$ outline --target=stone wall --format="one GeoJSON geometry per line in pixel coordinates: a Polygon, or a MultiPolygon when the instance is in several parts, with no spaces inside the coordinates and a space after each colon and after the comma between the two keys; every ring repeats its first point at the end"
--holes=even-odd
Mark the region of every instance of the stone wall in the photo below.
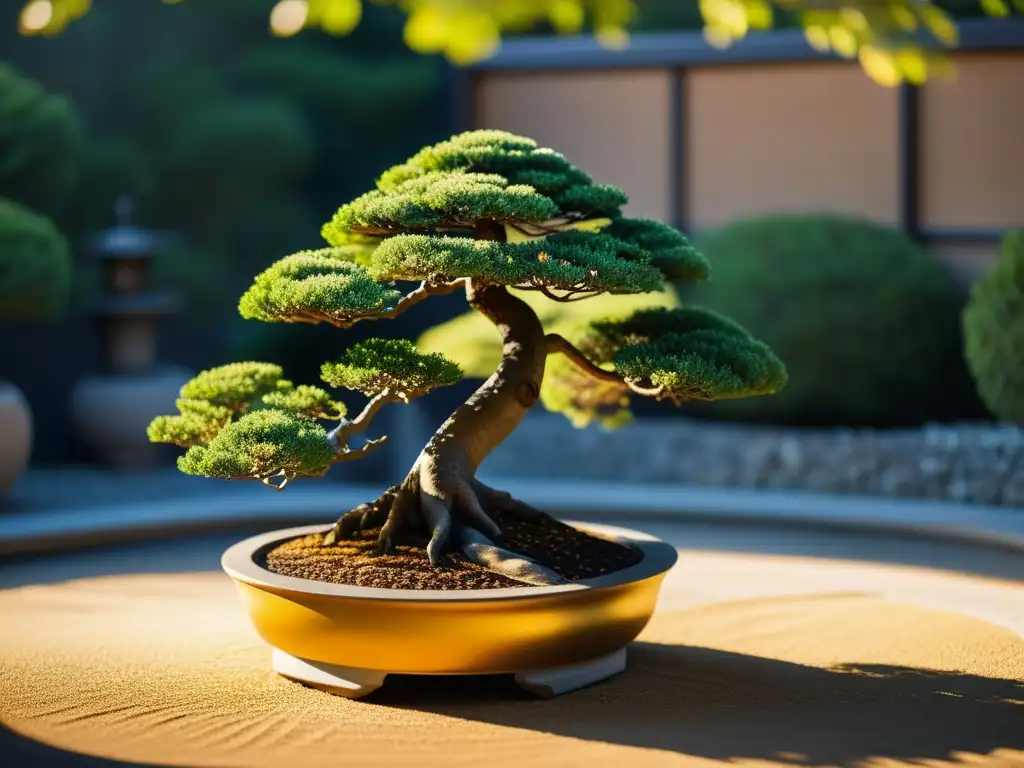
{"type": "Polygon", "coordinates": [[[677,419],[661,421],[641,420],[612,434],[593,428],[577,430],[560,417],[538,411],[488,458],[481,470],[492,477],[601,480],[608,482],[649,482],[785,489],[946,500],[970,503],[1024,507],[1024,428],[985,424],[930,425],[921,429],[885,431],[838,429],[797,430],[677,419]]]}

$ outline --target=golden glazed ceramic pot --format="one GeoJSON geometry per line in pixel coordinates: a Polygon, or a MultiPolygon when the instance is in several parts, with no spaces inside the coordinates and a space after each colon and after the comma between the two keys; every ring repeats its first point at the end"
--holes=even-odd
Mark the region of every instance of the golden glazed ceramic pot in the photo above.
{"type": "Polygon", "coordinates": [[[285,675],[347,696],[362,696],[379,686],[388,673],[427,675],[513,673],[524,687],[551,696],[621,671],[625,663],[624,647],[637,637],[653,613],[663,578],[678,558],[675,548],[650,535],[611,526],[570,523],[574,526],[640,550],[644,558],[634,566],[604,576],[560,586],[462,590],[395,590],[334,584],[278,575],[257,564],[262,554],[287,540],[327,530],[328,526],[311,526],[276,531],[249,538],[229,548],[222,557],[222,568],[233,578],[259,636],[275,649],[275,669],[285,675]]]}

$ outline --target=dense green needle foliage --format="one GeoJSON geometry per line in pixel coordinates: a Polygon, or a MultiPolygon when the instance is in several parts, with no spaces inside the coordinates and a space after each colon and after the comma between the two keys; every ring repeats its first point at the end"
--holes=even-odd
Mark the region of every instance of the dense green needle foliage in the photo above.
{"type": "Polygon", "coordinates": [[[243,317],[271,322],[278,321],[312,321],[325,320],[345,325],[353,316],[382,311],[394,307],[401,295],[398,291],[375,282],[362,266],[344,258],[344,254],[334,255],[331,248],[317,251],[303,252],[282,259],[257,276],[254,285],[240,298],[239,311],[243,317]]]}
{"type": "Polygon", "coordinates": [[[613,354],[615,370],[628,380],[665,388],[666,397],[675,400],[710,400],[771,394],[783,388],[787,378],[785,367],[768,346],[752,337],[739,326],[712,313],[692,307],[672,310],[644,310],[621,323],[595,323],[594,330],[602,345],[625,344],[613,354]]]}
{"type": "Polygon", "coordinates": [[[152,421],[147,430],[147,435],[152,442],[173,444],[183,447],[206,444],[215,438],[222,428],[229,423],[235,411],[231,408],[217,405],[205,400],[191,400],[182,398],[175,401],[179,411],[178,415],[159,416],[152,421]]]}
{"type": "Polygon", "coordinates": [[[185,384],[177,401],[178,414],[156,417],[148,427],[148,437],[153,442],[174,444],[190,449],[177,463],[183,472],[223,478],[252,478],[316,476],[325,472],[339,449],[329,443],[326,431],[316,420],[338,420],[346,414],[346,408],[319,387],[305,385],[295,386],[284,378],[280,366],[257,362],[239,362],[204,371],[185,384]]]}
{"type": "Polygon", "coordinates": [[[463,134],[422,150],[407,162],[397,166],[382,175],[377,186],[382,192],[393,193],[412,180],[431,176],[441,172],[456,172],[500,175],[514,185],[528,185],[551,200],[562,213],[575,212],[595,217],[615,215],[628,200],[622,191],[608,185],[595,184],[587,174],[574,166],[562,155],[550,149],[538,147],[535,141],[498,130],[482,130],[463,134]]]}
{"type": "Polygon", "coordinates": [[[65,308],[71,285],[71,261],[67,241],[51,220],[16,202],[0,197],[0,319],[47,320],[59,316],[65,308]]]}
{"type": "MultiPolygon", "coordinates": [[[[641,309],[622,319],[598,320],[574,334],[574,342],[589,360],[607,370],[613,370],[628,382],[645,390],[654,388],[660,390],[656,396],[679,402],[690,400],[711,400],[772,394],[782,389],[787,381],[786,368],[768,346],[754,338],[741,326],[712,312],[696,307],[655,307],[641,309]]],[[[610,382],[589,378],[574,369],[568,361],[560,360],[551,373],[552,379],[544,404],[551,410],[563,413],[579,427],[595,420],[607,427],[619,426],[628,420],[629,395],[635,392],[610,382]]]]}
{"type": "Polygon", "coordinates": [[[412,235],[389,238],[373,254],[369,270],[374,277],[384,280],[422,280],[434,274],[449,279],[468,277],[508,286],[535,287],[584,292],[637,293],[659,290],[664,284],[663,274],[650,262],[647,253],[630,243],[601,233],[569,231],[551,235],[544,239],[521,243],[504,243],[463,238],[412,235]]]}
{"type": "Polygon", "coordinates": [[[194,445],[178,461],[178,467],[183,473],[222,478],[267,478],[275,476],[320,476],[326,472],[336,454],[336,449],[329,443],[326,430],[318,423],[278,410],[271,409],[251,412],[228,424],[206,446],[194,445]]]}
{"type": "Polygon", "coordinates": [[[283,372],[279,365],[259,362],[238,362],[224,365],[202,372],[184,385],[181,391],[181,397],[187,400],[201,400],[216,406],[226,407],[233,411],[243,411],[248,409],[253,401],[282,387],[289,387],[290,383],[282,379],[283,372]]]}
{"type": "Polygon", "coordinates": [[[545,220],[555,215],[558,209],[553,202],[526,185],[512,185],[503,177],[493,174],[436,172],[407,180],[388,191],[374,190],[341,207],[330,222],[323,228],[323,236],[332,245],[345,244],[352,233],[391,234],[434,227],[453,228],[471,226],[475,220],[489,220],[507,222],[545,220]]]}
{"type": "Polygon", "coordinates": [[[684,282],[697,281],[707,279],[710,273],[710,266],[706,258],[692,246],[686,237],[673,227],[664,223],[645,218],[629,218],[623,217],[614,220],[608,227],[602,230],[603,233],[634,244],[649,253],[652,265],[659,269],[668,280],[684,282]]]}
{"type": "Polygon", "coordinates": [[[406,399],[421,395],[432,389],[457,383],[463,377],[459,366],[437,353],[427,354],[419,353],[410,341],[373,338],[350,347],[340,361],[324,363],[321,374],[324,381],[331,385],[359,391],[369,396],[376,396],[387,390],[406,399]]]}
{"type": "Polygon", "coordinates": [[[1024,229],[1017,229],[1003,239],[999,259],[972,287],[970,300],[963,312],[963,322],[966,359],[982,400],[992,414],[1001,420],[1024,424],[1024,229]]]}
{"type": "Polygon", "coordinates": [[[293,388],[279,389],[262,396],[259,407],[281,410],[291,413],[299,418],[333,420],[338,420],[346,414],[347,409],[344,404],[334,400],[329,393],[318,387],[310,385],[299,385],[293,388]]]}

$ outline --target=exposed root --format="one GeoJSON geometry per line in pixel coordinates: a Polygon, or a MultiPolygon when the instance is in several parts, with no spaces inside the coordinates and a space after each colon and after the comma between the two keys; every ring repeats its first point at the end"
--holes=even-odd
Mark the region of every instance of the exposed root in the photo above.
{"type": "Polygon", "coordinates": [[[354,508],[340,517],[331,530],[326,533],[323,539],[323,545],[328,546],[333,545],[338,541],[346,539],[361,531],[385,525],[391,511],[398,488],[392,487],[373,502],[369,502],[354,508]]]}
{"type": "Polygon", "coordinates": [[[485,507],[492,510],[510,515],[524,521],[541,521],[553,519],[548,513],[541,511],[526,503],[516,499],[508,492],[491,488],[475,478],[470,482],[476,496],[485,507]]]}
{"type": "Polygon", "coordinates": [[[403,483],[389,489],[376,500],[359,506],[343,515],[323,538],[324,545],[331,545],[364,530],[381,527],[376,551],[382,554],[392,551],[400,533],[413,528],[429,535],[427,554],[432,566],[445,566],[448,552],[459,551],[469,560],[493,571],[529,584],[538,585],[564,584],[569,582],[553,571],[526,557],[497,545],[502,539],[501,528],[491,515],[497,514],[510,515],[521,520],[534,521],[550,519],[549,515],[513,497],[507,492],[494,489],[473,478],[467,481],[457,474],[443,481],[435,467],[425,483],[423,477],[430,462],[417,462],[403,483]]]}
{"type": "Polygon", "coordinates": [[[569,580],[531,559],[495,545],[492,541],[475,529],[463,525],[459,527],[457,537],[460,551],[469,560],[490,570],[531,585],[546,586],[569,584],[569,580]]]}

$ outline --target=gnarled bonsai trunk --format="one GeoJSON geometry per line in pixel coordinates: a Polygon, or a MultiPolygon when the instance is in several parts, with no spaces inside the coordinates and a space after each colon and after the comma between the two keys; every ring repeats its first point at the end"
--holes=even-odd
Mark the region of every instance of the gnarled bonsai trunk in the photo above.
{"type": "Polygon", "coordinates": [[[478,467],[491,451],[513,432],[539,397],[548,350],[543,326],[532,308],[500,285],[482,285],[469,281],[466,290],[468,302],[494,323],[503,340],[502,360],[494,374],[442,424],[418,457],[405,480],[372,503],[351,511],[339,520],[327,541],[343,537],[359,529],[383,524],[379,549],[387,551],[405,526],[421,521],[431,536],[426,552],[434,565],[442,564],[444,549],[452,544],[471,560],[506,575],[535,584],[565,583],[565,579],[536,563],[495,545],[502,533],[490,513],[503,512],[535,518],[544,514],[512,498],[509,494],[483,486],[475,477],[478,467]]]}

